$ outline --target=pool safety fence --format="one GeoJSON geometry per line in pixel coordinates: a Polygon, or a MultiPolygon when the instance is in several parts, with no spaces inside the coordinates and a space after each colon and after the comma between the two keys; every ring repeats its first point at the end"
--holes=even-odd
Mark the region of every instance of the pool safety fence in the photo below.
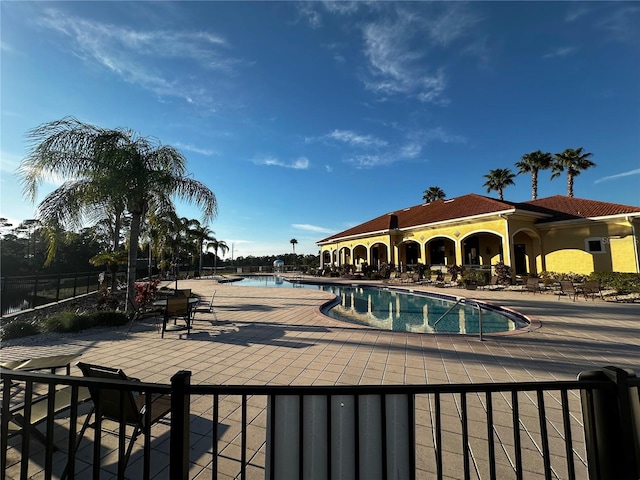
{"type": "Polygon", "coordinates": [[[192,385],[190,371],[176,372],[169,385],[2,370],[1,453],[0,478],[59,478],[66,469],[67,478],[169,478],[173,480],[193,478],[339,479],[508,478],[523,479],[533,476],[550,479],[637,480],[640,469],[640,382],[633,372],[612,366],[581,373],[576,381],[421,385],[317,386],[192,385]],[[125,440],[132,434],[123,417],[94,423],[92,434],[85,433],[76,451],[80,430],[93,402],[78,403],[83,386],[99,393],[100,389],[119,390],[123,400],[130,392],[143,393],[147,403],[141,410],[143,429],[125,466],[125,440]],[[150,426],[152,399],[160,395],[171,395],[171,414],[150,426]],[[33,427],[26,419],[33,418],[32,407],[44,397],[51,415],[33,427]],[[70,392],[69,408],[61,413],[53,399],[60,388],[70,392]],[[32,427],[41,433],[34,436],[32,427]]]}

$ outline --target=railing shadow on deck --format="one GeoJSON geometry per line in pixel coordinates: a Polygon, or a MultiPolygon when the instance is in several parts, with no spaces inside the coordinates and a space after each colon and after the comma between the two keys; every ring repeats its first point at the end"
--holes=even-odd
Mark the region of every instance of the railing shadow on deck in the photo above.
{"type": "Polygon", "coordinates": [[[640,381],[632,372],[613,367],[581,373],[576,381],[471,384],[355,386],[260,386],[190,385],[190,371],[176,372],[169,385],[0,370],[2,378],[1,457],[0,478],[59,478],[64,468],[72,465],[69,478],[100,478],[100,474],[111,477],[120,470],[119,478],[157,478],[186,479],[204,475],[208,478],[322,478],[331,479],[512,478],[521,479],[533,474],[548,478],[585,479],[637,479],[640,468],[640,381]],[[37,427],[42,434],[39,440],[27,429],[16,428],[16,407],[29,419],[29,408],[41,394],[51,398],[52,389],[69,388],[76,400],[82,387],[106,388],[147,393],[149,397],[160,394],[171,395],[170,421],[154,425],[149,436],[140,435],[126,470],[117,464],[125,447],[125,432],[117,426],[97,425],[96,436],[86,434],[83,447],[75,455],[76,438],[89,408],[72,401],[69,409],[54,418],[55,404],[47,402],[52,414],[37,427]]]}

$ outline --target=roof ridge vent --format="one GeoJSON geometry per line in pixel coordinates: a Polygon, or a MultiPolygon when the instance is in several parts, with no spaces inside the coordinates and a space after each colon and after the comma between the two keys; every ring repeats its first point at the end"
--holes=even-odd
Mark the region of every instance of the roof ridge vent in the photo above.
{"type": "Polygon", "coordinates": [[[450,203],[454,201],[456,199],[447,199],[449,200],[444,200],[444,203],[450,203]]]}

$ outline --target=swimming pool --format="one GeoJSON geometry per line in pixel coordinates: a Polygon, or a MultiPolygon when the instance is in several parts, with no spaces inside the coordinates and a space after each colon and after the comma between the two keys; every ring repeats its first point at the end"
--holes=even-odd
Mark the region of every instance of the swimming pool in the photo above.
{"type": "MultiPolygon", "coordinates": [[[[385,330],[423,333],[479,334],[480,315],[476,304],[464,303],[456,304],[456,297],[423,292],[409,292],[387,288],[353,285],[292,283],[278,276],[263,275],[265,276],[246,277],[242,280],[232,283],[238,286],[251,286],[297,288],[307,288],[332,292],[338,298],[323,313],[337,320],[366,325],[385,330]]],[[[528,326],[528,322],[515,313],[481,303],[483,333],[507,332],[528,326]]]]}

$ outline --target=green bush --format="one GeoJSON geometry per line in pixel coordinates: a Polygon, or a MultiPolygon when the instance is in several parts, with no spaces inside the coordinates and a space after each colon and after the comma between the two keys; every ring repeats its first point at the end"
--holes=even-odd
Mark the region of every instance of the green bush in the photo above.
{"type": "Polygon", "coordinates": [[[478,285],[486,284],[488,280],[488,276],[489,272],[477,269],[465,269],[462,273],[462,279],[465,284],[470,283],[478,285]]]}
{"type": "Polygon", "coordinates": [[[70,311],[65,311],[45,320],[44,331],[63,333],[68,332],[76,332],[95,327],[111,327],[124,325],[128,320],[127,315],[121,312],[109,311],[99,311],[81,314],[70,311]]]}
{"type": "Polygon", "coordinates": [[[631,273],[609,272],[594,272],[588,277],[592,280],[596,280],[600,282],[601,288],[606,289],[614,290],[616,294],[640,293],[640,274],[631,273]]]}
{"type": "Polygon", "coordinates": [[[35,335],[40,333],[40,328],[35,323],[23,320],[17,319],[3,324],[0,333],[0,340],[6,341],[7,340],[20,338],[35,335]]]}

